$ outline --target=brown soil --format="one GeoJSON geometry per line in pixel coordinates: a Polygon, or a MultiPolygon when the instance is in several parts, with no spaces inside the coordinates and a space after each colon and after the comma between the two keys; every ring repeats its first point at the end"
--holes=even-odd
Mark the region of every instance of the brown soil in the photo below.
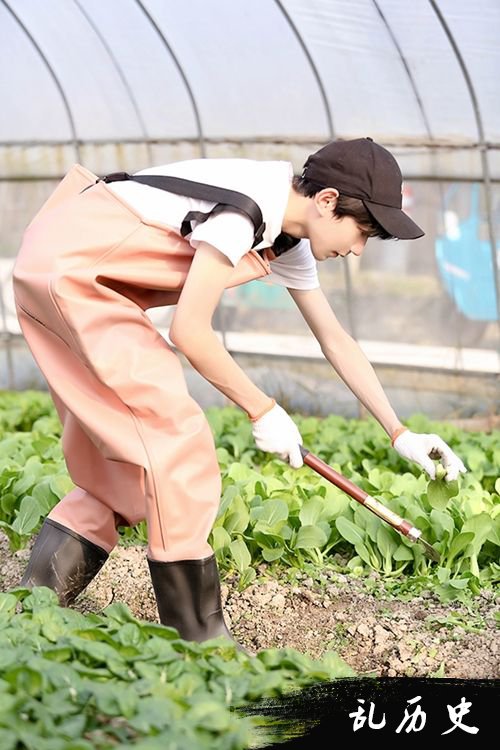
{"type": "MultiPolygon", "coordinates": [[[[318,659],[328,650],[336,651],[359,675],[382,676],[430,676],[467,679],[492,679],[500,677],[500,633],[494,616],[500,610],[500,593],[485,589],[469,608],[457,602],[443,603],[429,590],[406,601],[385,596],[381,580],[375,571],[370,574],[371,583],[377,587],[370,592],[363,579],[326,569],[321,583],[305,576],[293,584],[267,576],[265,566],[260,567],[256,581],[244,591],[238,593],[236,576],[223,579],[222,593],[226,619],[235,637],[252,653],[264,648],[289,646],[318,659]],[[453,620],[453,624],[447,624],[437,618],[453,620]]],[[[158,622],[157,610],[146,561],[145,548],[118,546],[94,580],[73,606],[81,612],[98,612],[114,601],[123,601],[137,618],[158,622]]],[[[14,554],[10,552],[7,538],[0,531],[0,584],[2,592],[18,584],[30,553],[29,547],[14,554]]]]}

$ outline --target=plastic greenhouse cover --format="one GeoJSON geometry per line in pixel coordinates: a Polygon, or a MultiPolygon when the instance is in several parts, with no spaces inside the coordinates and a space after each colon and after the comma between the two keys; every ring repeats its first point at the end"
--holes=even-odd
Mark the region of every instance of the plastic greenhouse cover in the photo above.
{"type": "MultiPolygon", "coordinates": [[[[500,3],[496,0],[447,0],[402,2],[394,0],[256,0],[249,4],[232,0],[194,0],[181,4],[172,0],[4,0],[0,5],[0,65],[7,73],[0,82],[4,105],[0,126],[0,144],[180,140],[206,140],[317,143],[333,137],[371,136],[385,144],[416,148],[430,144],[469,148],[477,145],[479,138],[477,119],[463,73],[434,7],[439,8],[455,40],[474,88],[486,140],[495,146],[500,140],[500,44],[500,3]]],[[[413,174],[447,172],[446,163],[423,161],[412,160],[413,174]]]]}

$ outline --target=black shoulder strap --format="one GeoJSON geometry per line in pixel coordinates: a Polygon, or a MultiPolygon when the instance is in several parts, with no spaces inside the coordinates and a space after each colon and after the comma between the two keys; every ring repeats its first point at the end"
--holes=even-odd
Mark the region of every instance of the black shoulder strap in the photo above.
{"type": "Polygon", "coordinates": [[[201,223],[207,220],[211,216],[216,214],[227,208],[231,208],[241,212],[248,216],[254,225],[254,241],[252,248],[261,242],[266,225],[263,221],[262,213],[257,203],[247,195],[228,189],[171,176],[157,175],[131,175],[125,172],[117,172],[105,176],[101,179],[106,183],[117,181],[130,180],[168,191],[173,193],[216,203],[213,209],[208,212],[189,212],[185,217],[181,227],[181,233],[183,238],[192,231],[191,221],[195,220],[201,223]]]}

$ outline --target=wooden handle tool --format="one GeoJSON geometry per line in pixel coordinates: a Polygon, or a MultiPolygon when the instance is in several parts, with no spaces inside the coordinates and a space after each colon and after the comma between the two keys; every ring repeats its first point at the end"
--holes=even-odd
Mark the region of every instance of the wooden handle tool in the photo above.
{"type": "Polygon", "coordinates": [[[400,516],[388,508],[375,498],[370,495],[301,445],[300,448],[304,463],[345,492],[388,523],[395,529],[413,542],[418,542],[423,545],[426,555],[436,562],[440,562],[440,554],[421,536],[422,532],[400,516]]]}

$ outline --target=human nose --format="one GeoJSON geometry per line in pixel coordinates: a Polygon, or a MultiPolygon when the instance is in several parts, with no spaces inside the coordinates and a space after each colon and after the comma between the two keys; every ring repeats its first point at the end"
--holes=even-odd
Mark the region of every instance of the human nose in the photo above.
{"type": "Polygon", "coordinates": [[[359,257],[362,253],[366,244],[367,240],[367,238],[363,238],[363,239],[357,242],[353,245],[351,246],[350,251],[354,254],[359,257]]]}

